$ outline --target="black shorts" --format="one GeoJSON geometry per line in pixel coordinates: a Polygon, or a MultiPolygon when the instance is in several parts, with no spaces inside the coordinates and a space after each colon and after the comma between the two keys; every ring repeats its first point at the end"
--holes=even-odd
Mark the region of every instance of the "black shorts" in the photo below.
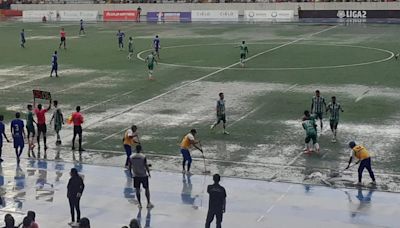
{"type": "Polygon", "coordinates": [[[141,183],[143,187],[143,188],[147,189],[149,187],[148,178],[149,177],[134,177],[134,188],[140,188],[141,183]]]}
{"type": "Polygon", "coordinates": [[[46,134],[47,130],[47,128],[46,124],[39,124],[37,125],[38,133],[38,134],[42,133],[46,134]]]}
{"type": "Polygon", "coordinates": [[[316,119],[318,119],[322,120],[323,118],[323,113],[321,112],[317,112],[316,114],[315,112],[316,119]]]}
{"type": "Polygon", "coordinates": [[[65,42],[66,38],[65,37],[61,37],[61,42],[65,42]]]}
{"type": "Polygon", "coordinates": [[[74,126],[73,133],[74,131],[74,135],[78,134],[82,134],[82,127],[80,126],[74,126]]]}
{"type": "Polygon", "coordinates": [[[226,123],[226,116],[224,115],[217,115],[217,122],[219,123],[221,121],[224,123],[226,123]]]}

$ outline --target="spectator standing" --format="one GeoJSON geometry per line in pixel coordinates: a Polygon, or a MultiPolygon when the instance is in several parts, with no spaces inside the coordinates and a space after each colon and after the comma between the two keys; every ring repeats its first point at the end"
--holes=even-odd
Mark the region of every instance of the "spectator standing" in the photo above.
{"type": "Polygon", "coordinates": [[[5,226],[2,228],[18,228],[15,225],[15,220],[11,214],[6,214],[4,218],[4,220],[5,226]]]}
{"type": "Polygon", "coordinates": [[[223,213],[225,213],[226,203],[226,192],[224,187],[223,187],[219,184],[220,180],[220,175],[216,173],[213,177],[214,184],[208,186],[207,191],[209,195],[209,207],[207,216],[206,221],[205,228],[210,228],[211,223],[214,219],[215,216],[216,218],[216,226],[217,228],[221,228],[222,221],[223,217],[223,213]]]}
{"type": "Polygon", "coordinates": [[[68,224],[72,226],[77,226],[80,221],[80,200],[85,186],[82,178],[80,177],[76,168],[72,168],[70,172],[71,177],[68,183],[67,190],[67,196],[69,201],[71,217],[71,222],[68,224]],[[75,209],[77,213],[77,224],[75,221],[75,209]]]}
{"type": "Polygon", "coordinates": [[[130,168],[132,176],[134,180],[134,187],[136,192],[136,196],[138,201],[138,206],[140,210],[142,207],[141,201],[140,186],[142,185],[145,190],[145,194],[147,199],[147,208],[151,209],[152,208],[154,207],[150,200],[149,182],[148,181],[149,177],[151,177],[149,167],[147,163],[147,159],[145,155],[141,153],[142,148],[141,145],[137,145],[136,148],[136,153],[130,157],[130,168]]]}
{"type": "Polygon", "coordinates": [[[136,21],[139,22],[140,22],[140,20],[142,9],[140,6],[138,6],[137,11],[137,16],[136,21]]]}
{"type": "Polygon", "coordinates": [[[30,228],[39,228],[39,225],[36,223],[35,218],[36,220],[36,215],[34,211],[28,211],[27,214],[27,216],[31,218],[32,222],[30,228]]]}

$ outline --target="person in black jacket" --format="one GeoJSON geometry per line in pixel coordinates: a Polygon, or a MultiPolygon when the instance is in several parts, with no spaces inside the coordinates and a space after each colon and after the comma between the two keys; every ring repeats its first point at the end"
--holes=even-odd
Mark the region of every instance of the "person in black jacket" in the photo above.
{"type": "Polygon", "coordinates": [[[210,226],[215,216],[216,218],[216,226],[217,228],[221,228],[222,226],[223,213],[225,213],[226,203],[226,197],[227,197],[226,193],[225,188],[220,185],[219,183],[221,178],[219,174],[215,174],[213,177],[214,184],[208,186],[207,191],[209,194],[209,207],[207,215],[205,228],[210,228],[210,226]]]}
{"type": "Polygon", "coordinates": [[[80,199],[82,195],[85,186],[82,178],[80,177],[76,168],[72,168],[70,173],[71,177],[68,183],[67,187],[68,191],[67,196],[69,200],[70,209],[72,222],[68,224],[72,226],[77,226],[80,221],[80,199]],[[77,213],[77,223],[75,223],[75,209],[77,213]]]}

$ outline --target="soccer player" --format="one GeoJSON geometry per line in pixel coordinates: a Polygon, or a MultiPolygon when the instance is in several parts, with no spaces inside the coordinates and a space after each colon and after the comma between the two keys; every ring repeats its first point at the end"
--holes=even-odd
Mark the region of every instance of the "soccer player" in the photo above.
{"type": "Polygon", "coordinates": [[[336,97],[334,96],[331,97],[331,102],[329,103],[327,107],[326,112],[330,111],[330,127],[333,134],[333,137],[332,142],[336,142],[337,131],[337,127],[339,122],[339,113],[344,111],[339,103],[336,102],[336,97]]]}
{"type": "Polygon", "coordinates": [[[118,39],[118,45],[120,52],[124,47],[124,45],[123,40],[125,36],[125,33],[121,32],[121,30],[118,30],[118,31],[116,35],[118,39]]]}
{"type": "Polygon", "coordinates": [[[180,151],[183,157],[182,168],[182,173],[186,173],[190,174],[190,170],[192,161],[192,158],[189,150],[193,147],[192,146],[194,147],[203,153],[203,150],[198,146],[196,145],[200,143],[201,142],[197,140],[196,141],[195,136],[197,133],[196,129],[191,129],[189,133],[184,136],[181,142],[180,147],[180,151]],[[187,172],[185,169],[186,165],[186,162],[188,162],[187,168],[187,172]]]}
{"type": "Polygon", "coordinates": [[[0,163],[3,162],[2,155],[3,138],[4,135],[4,139],[5,138],[7,142],[10,142],[5,133],[5,126],[3,122],[4,118],[4,116],[2,115],[0,115],[0,163]]]}
{"type": "Polygon", "coordinates": [[[226,121],[225,108],[224,93],[220,92],[222,93],[219,93],[219,99],[217,102],[216,110],[217,118],[217,122],[216,122],[210,126],[212,131],[222,120],[223,124],[223,134],[228,134],[230,133],[226,131],[226,121]]]}
{"type": "Polygon", "coordinates": [[[26,125],[28,141],[28,157],[31,157],[31,151],[34,158],[36,157],[33,150],[35,146],[34,143],[34,139],[36,134],[34,124],[36,124],[38,123],[34,120],[33,115],[34,115],[32,111],[33,110],[33,106],[31,104],[27,105],[28,112],[26,120],[26,125]]]}
{"type": "Polygon", "coordinates": [[[64,49],[66,49],[66,33],[64,29],[65,28],[61,28],[60,35],[60,41],[59,50],[63,44],[64,49]]]}
{"type": "MultiPolygon", "coordinates": [[[[40,137],[43,133],[44,150],[45,154],[44,156],[47,157],[47,136],[46,138],[47,130],[45,114],[51,109],[51,100],[49,100],[49,105],[47,109],[43,109],[41,104],[38,104],[36,110],[35,108],[34,112],[37,118],[37,125],[38,133],[37,137],[38,149],[38,156],[40,156],[40,137]]],[[[35,102],[34,105],[35,107],[35,102]]]]}
{"type": "Polygon", "coordinates": [[[17,159],[17,164],[19,167],[20,161],[20,157],[23,151],[24,145],[24,140],[25,134],[24,127],[24,123],[20,118],[20,114],[18,111],[15,115],[16,119],[12,120],[11,125],[11,132],[13,139],[14,143],[14,147],[17,159]]]}
{"type": "Polygon", "coordinates": [[[137,145],[140,144],[139,139],[139,137],[137,131],[137,127],[136,125],[132,125],[131,128],[126,131],[123,138],[123,143],[124,147],[127,157],[125,164],[125,166],[128,170],[129,166],[129,160],[132,153],[132,147],[137,145]]]}
{"type": "Polygon", "coordinates": [[[149,73],[149,80],[154,80],[153,76],[154,64],[158,62],[157,61],[154,55],[154,52],[152,52],[147,56],[145,61],[146,61],[149,73]]]}
{"type": "Polygon", "coordinates": [[[326,103],[324,98],[320,95],[320,91],[318,90],[315,91],[315,96],[313,96],[311,106],[311,114],[313,114],[317,117],[315,118],[320,120],[320,126],[322,132],[323,126],[323,113],[325,109],[326,111],[326,103]]]}
{"type": "Polygon", "coordinates": [[[62,144],[59,132],[61,131],[62,125],[66,124],[64,122],[64,120],[63,115],[60,108],[58,106],[58,101],[56,100],[54,100],[53,103],[55,110],[53,114],[51,119],[50,124],[52,124],[53,119],[54,121],[54,129],[56,133],[57,137],[56,145],[60,145],[62,144]]]}
{"type": "Polygon", "coordinates": [[[25,44],[26,42],[24,29],[22,29],[20,34],[21,44],[20,44],[22,48],[25,48],[25,44]]]}
{"type": "Polygon", "coordinates": [[[133,38],[131,37],[129,37],[128,50],[129,51],[127,59],[128,58],[130,60],[132,58],[134,50],[133,52],[133,38]]]}
{"type": "Polygon", "coordinates": [[[155,53],[156,54],[158,59],[160,59],[160,54],[159,52],[161,48],[160,44],[160,40],[158,35],[156,35],[153,41],[153,46],[155,53]]]}
{"type": "Polygon", "coordinates": [[[317,141],[317,126],[315,122],[315,115],[310,115],[310,113],[307,109],[306,111],[304,111],[303,123],[302,124],[303,128],[306,132],[306,136],[305,141],[306,149],[305,153],[308,154],[310,154],[313,150],[309,144],[312,139],[313,143],[313,146],[316,152],[319,153],[319,145],[317,141]]]}
{"type": "Polygon", "coordinates": [[[56,50],[52,56],[52,67],[50,77],[52,77],[54,71],[57,78],[58,76],[58,57],[57,52],[56,50]]]}
{"type": "Polygon", "coordinates": [[[84,119],[81,113],[80,114],[81,107],[79,106],[76,107],[76,113],[75,111],[72,115],[72,121],[74,125],[73,133],[72,146],[72,150],[75,150],[75,139],[78,134],[79,140],[79,152],[85,151],[82,147],[82,125],[84,121],[84,119]]]}
{"type": "Polygon", "coordinates": [[[208,185],[207,190],[207,191],[209,195],[209,207],[206,220],[205,228],[210,228],[210,226],[215,216],[216,218],[216,222],[217,228],[221,228],[221,224],[223,219],[223,213],[225,213],[226,205],[226,199],[227,195],[224,187],[223,187],[219,184],[220,180],[221,179],[219,174],[214,174],[213,177],[214,184],[212,185],[208,185]]]}
{"type": "Polygon", "coordinates": [[[141,199],[141,193],[140,186],[142,185],[145,190],[145,194],[147,199],[147,208],[150,209],[154,207],[150,200],[150,196],[149,183],[148,179],[151,177],[149,166],[147,162],[147,159],[145,155],[141,153],[142,148],[141,145],[137,145],[136,148],[136,153],[130,157],[130,168],[132,176],[134,180],[134,186],[138,202],[138,206],[140,210],[142,208],[141,199]]]}
{"type": "Polygon", "coordinates": [[[349,146],[352,150],[351,151],[350,158],[348,164],[349,165],[345,168],[347,169],[349,168],[351,163],[352,163],[353,158],[357,158],[359,161],[355,164],[360,163],[358,170],[358,185],[362,185],[362,175],[365,168],[367,169],[372,180],[372,184],[375,185],[376,183],[375,177],[371,166],[371,159],[370,155],[368,151],[364,146],[358,145],[353,141],[349,142],[349,146]]]}
{"type": "Polygon", "coordinates": [[[245,41],[242,41],[242,44],[239,46],[238,46],[240,49],[240,64],[243,68],[245,65],[245,60],[249,51],[248,52],[248,48],[246,44],[245,45],[245,41]]]}
{"type": "Polygon", "coordinates": [[[85,36],[85,29],[84,28],[83,19],[81,19],[80,22],[80,27],[79,34],[80,36],[82,32],[85,36]]]}

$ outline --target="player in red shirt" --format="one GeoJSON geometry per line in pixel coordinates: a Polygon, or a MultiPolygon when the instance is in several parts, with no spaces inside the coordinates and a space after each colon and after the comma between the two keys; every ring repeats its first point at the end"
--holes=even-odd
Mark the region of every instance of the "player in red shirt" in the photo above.
{"type": "Polygon", "coordinates": [[[65,33],[64,28],[61,28],[60,35],[61,43],[60,41],[59,50],[63,44],[64,48],[65,50],[66,48],[66,31],[65,33]]]}
{"type": "Polygon", "coordinates": [[[76,113],[75,111],[72,115],[72,122],[74,126],[72,144],[72,150],[75,150],[75,139],[78,134],[79,137],[79,151],[85,151],[82,147],[82,125],[84,121],[84,119],[81,113],[80,112],[80,106],[77,106],[76,109],[76,113]]]}
{"type": "MultiPolygon", "coordinates": [[[[34,112],[37,118],[36,124],[37,122],[38,136],[37,134],[38,152],[38,157],[40,157],[40,137],[42,133],[43,135],[44,149],[45,155],[43,156],[47,157],[47,153],[46,155],[47,149],[46,136],[47,130],[45,113],[49,111],[51,108],[51,98],[49,101],[49,105],[47,109],[43,109],[41,104],[38,104],[36,110],[35,108],[34,112]]],[[[35,103],[34,101],[34,105],[35,107],[35,103]]]]}

